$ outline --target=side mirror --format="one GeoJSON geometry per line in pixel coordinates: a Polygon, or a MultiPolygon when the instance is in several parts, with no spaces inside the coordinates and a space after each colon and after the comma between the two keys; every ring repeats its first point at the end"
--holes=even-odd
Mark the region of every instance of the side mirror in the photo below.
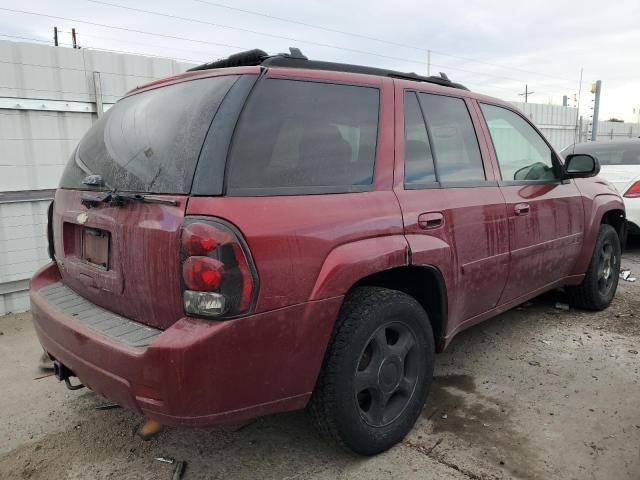
{"type": "Polygon", "coordinates": [[[598,160],[595,156],[587,154],[569,154],[565,160],[565,178],[584,178],[596,176],[600,171],[600,165],[598,160]]]}

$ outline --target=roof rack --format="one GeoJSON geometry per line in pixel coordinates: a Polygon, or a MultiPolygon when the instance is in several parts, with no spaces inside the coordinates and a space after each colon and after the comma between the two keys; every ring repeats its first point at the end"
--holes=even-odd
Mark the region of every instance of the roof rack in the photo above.
{"type": "Polygon", "coordinates": [[[226,58],[206,63],[189,69],[188,71],[193,71],[244,66],[282,67],[360,73],[436,84],[448,87],[468,90],[466,86],[450,81],[446,74],[442,73],[438,76],[422,76],[412,72],[408,73],[372,67],[348,64],[309,60],[298,48],[289,47],[290,53],[281,53],[271,56],[259,48],[234,54],[226,58]]]}

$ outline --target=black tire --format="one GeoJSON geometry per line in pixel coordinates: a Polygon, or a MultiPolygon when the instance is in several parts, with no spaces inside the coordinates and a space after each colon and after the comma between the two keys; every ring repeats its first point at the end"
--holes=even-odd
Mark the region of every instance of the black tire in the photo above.
{"type": "Polygon", "coordinates": [[[589,310],[603,310],[609,306],[615,295],[618,283],[620,270],[621,250],[620,240],[616,231],[611,225],[603,224],[600,228],[593,255],[583,282],[578,286],[566,288],[568,302],[572,306],[589,310]]]}
{"type": "Polygon", "coordinates": [[[346,298],[340,311],[309,408],[312,421],[323,437],[330,442],[361,455],[374,455],[388,449],[403,439],[413,426],[421,412],[432,381],[435,351],[433,333],[427,314],[415,299],[399,291],[376,287],[360,287],[352,291],[346,298]]]}

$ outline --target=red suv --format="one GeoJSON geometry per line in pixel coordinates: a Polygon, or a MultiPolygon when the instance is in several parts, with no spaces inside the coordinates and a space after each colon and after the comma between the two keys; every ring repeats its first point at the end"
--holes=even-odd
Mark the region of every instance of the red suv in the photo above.
{"type": "Polygon", "coordinates": [[[311,61],[296,50],[270,57],[258,49],[136,88],[113,106],[84,136],[65,169],[50,212],[49,233],[52,262],[36,273],[31,282],[32,311],[38,338],[55,363],[59,379],[73,387],[70,377],[121,405],[168,426],[206,427],[308,406],[314,422],[327,438],[364,456],[381,452],[402,439],[420,414],[432,380],[435,352],[442,351],[458,332],[553,288],[564,287],[571,304],[590,309],[606,309],[615,294],[626,226],[623,202],[613,187],[598,177],[598,160],[586,154],[568,156],[565,163],[533,125],[508,103],[473,93],[443,76],[427,77],[360,66],[311,61]]]}

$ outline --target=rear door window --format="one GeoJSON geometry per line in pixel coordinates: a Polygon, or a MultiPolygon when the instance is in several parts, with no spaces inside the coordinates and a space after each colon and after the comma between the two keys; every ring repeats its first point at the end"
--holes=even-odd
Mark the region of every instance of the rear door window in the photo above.
{"type": "Polygon", "coordinates": [[[415,186],[436,183],[436,177],[434,163],[425,123],[418,101],[417,96],[415,92],[405,92],[405,136],[404,173],[406,186],[415,186]]]}
{"type": "Polygon", "coordinates": [[[463,99],[432,94],[420,93],[419,98],[426,121],[439,179],[441,183],[484,181],[486,178],[478,142],[469,112],[463,99]]]}
{"type": "Polygon", "coordinates": [[[229,194],[281,194],[354,191],[368,190],[372,187],[378,130],[379,92],[378,88],[272,78],[262,80],[255,88],[246,105],[233,140],[228,164],[227,185],[229,194]]]}
{"type": "Polygon", "coordinates": [[[123,98],[108,110],[87,132],[69,161],[63,173],[60,184],[61,188],[87,189],[82,180],[89,175],[101,175],[103,182],[102,188],[124,191],[180,194],[189,193],[195,168],[204,139],[219,106],[238,76],[221,76],[196,80],[186,81],[149,90],[123,98]]]}

